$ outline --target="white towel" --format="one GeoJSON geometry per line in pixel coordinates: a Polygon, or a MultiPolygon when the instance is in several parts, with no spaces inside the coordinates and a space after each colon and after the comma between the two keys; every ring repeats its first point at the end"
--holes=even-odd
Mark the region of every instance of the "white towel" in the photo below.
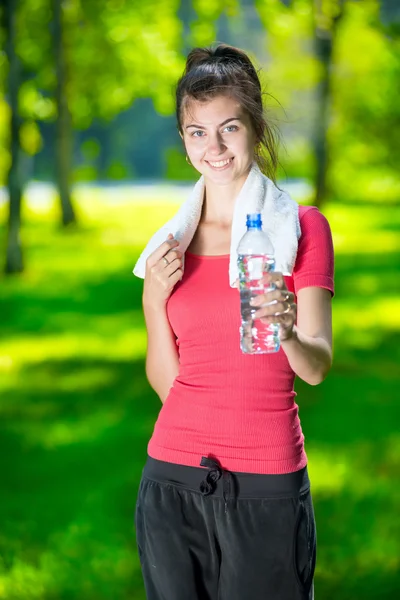
{"type": "MultiPolygon", "coordinates": [[[[287,192],[279,190],[273,182],[261,172],[256,162],[254,162],[247,178],[235,201],[231,234],[229,273],[230,287],[236,287],[236,281],[239,277],[237,263],[237,248],[240,240],[247,230],[246,225],[246,214],[259,212],[262,216],[263,230],[267,232],[275,251],[275,271],[279,271],[286,275],[291,275],[295,263],[298,245],[298,240],[301,235],[298,212],[298,204],[291,198],[287,192]]],[[[133,270],[134,274],[141,278],[145,277],[146,261],[149,255],[167,239],[168,234],[172,233],[179,244],[178,248],[183,254],[187,250],[199,224],[204,196],[204,178],[203,175],[195,185],[189,198],[183,203],[174,217],[153,235],[141,254],[133,270]]],[[[181,267],[184,268],[184,256],[181,267]]]]}

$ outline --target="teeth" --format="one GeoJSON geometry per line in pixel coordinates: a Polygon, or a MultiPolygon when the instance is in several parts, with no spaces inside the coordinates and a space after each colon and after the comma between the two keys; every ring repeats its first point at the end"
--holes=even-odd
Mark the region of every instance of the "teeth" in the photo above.
{"type": "Polygon", "coordinates": [[[224,161],[212,162],[209,161],[210,165],[214,167],[221,167],[227,165],[231,160],[232,159],[228,159],[224,161]]]}

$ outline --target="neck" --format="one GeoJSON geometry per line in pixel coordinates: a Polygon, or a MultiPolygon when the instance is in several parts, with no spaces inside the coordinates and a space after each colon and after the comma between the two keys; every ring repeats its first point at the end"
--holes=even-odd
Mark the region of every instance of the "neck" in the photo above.
{"type": "Polygon", "coordinates": [[[247,178],[248,174],[230,183],[229,185],[221,186],[216,185],[212,182],[205,180],[204,200],[202,209],[201,222],[204,223],[217,224],[223,226],[230,226],[232,223],[235,204],[236,199],[240,192],[247,178]]]}

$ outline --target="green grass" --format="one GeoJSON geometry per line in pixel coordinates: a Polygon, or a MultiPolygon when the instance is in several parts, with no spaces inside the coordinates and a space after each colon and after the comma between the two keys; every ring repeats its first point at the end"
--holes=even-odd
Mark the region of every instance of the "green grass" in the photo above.
{"type": "MultiPolygon", "coordinates": [[[[153,231],[165,221],[177,206],[164,203],[107,203],[91,198],[78,198],[80,226],[63,232],[57,227],[57,210],[33,213],[25,208],[23,234],[26,268],[23,275],[0,279],[0,475],[0,600],[113,600],[144,599],[133,525],[136,492],[149,438],[160,404],[144,375],[145,332],[141,306],[142,281],[130,274],[139,251],[153,231]]],[[[399,417],[400,243],[400,208],[336,204],[327,207],[336,245],[336,296],[334,300],[335,364],[326,382],[313,388],[298,380],[296,386],[312,481],[319,541],[315,596],[321,600],[391,600],[400,589],[398,504],[400,499],[399,473],[400,453],[399,417]]],[[[4,211],[0,235],[3,250],[5,242],[4,211]]]]}

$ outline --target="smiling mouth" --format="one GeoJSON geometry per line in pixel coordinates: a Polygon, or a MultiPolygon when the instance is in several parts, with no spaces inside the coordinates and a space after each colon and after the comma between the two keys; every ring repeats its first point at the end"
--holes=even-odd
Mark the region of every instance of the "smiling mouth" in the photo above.
{"type": "Polygon", "coordinates": [[[210,162],[212,161],[206,161],[213,169],[217,169],[219,170],[224,168],[230,165],[233,161],[234,160],[232,156],[231,158],[221,161],[216,161],[210,162]]]}

